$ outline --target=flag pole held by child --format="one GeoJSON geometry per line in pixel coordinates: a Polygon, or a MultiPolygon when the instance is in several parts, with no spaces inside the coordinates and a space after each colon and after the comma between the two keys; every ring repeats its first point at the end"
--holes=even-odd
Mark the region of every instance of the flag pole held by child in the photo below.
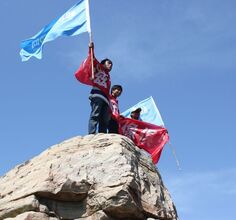
{"type": "MultiPolygon", "coordinates": [[[[90,9],[89,0],[86,0],[86,11],[88,26],[89,40],[90,44],[89,44],[90,46],[93,42],[91,29],[90,14],[90,9]]],[[[91,75],[92,77],[90,78],[94,79],[94,69],[93,60],[94,54],[93,47],[90,47],[91,57],[91,66],[92,64],[91,69],[92,73],[91,75]]]]}

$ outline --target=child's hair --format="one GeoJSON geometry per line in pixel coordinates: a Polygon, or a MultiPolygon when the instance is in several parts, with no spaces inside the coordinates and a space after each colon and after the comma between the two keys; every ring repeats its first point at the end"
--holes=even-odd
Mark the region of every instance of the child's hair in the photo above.
{"type": "Polygon", "coordinates": [[[101,63],[101,64],[105,64],[106,61],[108,61],[113,65],[112,61],[110,59],[106,58],[102,60],[101,63]]]}
{"type": "Polygon", "coordinates": [[[120,90],[122,93],[123,89],[121,85],[113,85],[111,89],[111,92],[116,89],[120,90]]]}

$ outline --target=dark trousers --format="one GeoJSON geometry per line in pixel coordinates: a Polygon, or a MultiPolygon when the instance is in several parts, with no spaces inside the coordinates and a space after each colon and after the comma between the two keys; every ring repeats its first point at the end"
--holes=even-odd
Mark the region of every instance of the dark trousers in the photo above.
{"type": "Polygon", "coordinates": [[[92,97],[90,98],[91,102],[90,104],[91,106],[91,112],[89,120],[89,127],[88,125],[89,134],[95,134],[97,130],[97,125],[98,127],[98,133],[107,133],[108,125],[110,118],[109,106],[108,105],[104,100],[98,97],[92,97]]]}
{"type": "Polygon", "coordinates": [[[117,121],[115,119],[111,118],[109,122],[108,129],[109,133],[114,133],[118,134],[119,132],[119,127],[117,121]]]}

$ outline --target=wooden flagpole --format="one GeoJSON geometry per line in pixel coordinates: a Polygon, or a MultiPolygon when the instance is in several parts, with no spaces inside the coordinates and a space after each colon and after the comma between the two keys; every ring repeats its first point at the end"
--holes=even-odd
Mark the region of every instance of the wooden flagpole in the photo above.
{"type": "MultiPolygon", "coordinates": [[[[86,7],[87,23],[87,28],[89,35],[89,44],[91,45],[93,43],[92,36],[91,26],[90,17],[90,9],[89,0],[86,0],[86,7]]],[[[90,78],[94,79],[94,67],[93,62],[94,54],[93,47],[90,47],[91,59],[91,66],[92,64],[91,68],[92,72],[91,76],[93,76],[90,78]]]]}
{"type": "MultiPolygon", "coordinates": [[[[91,77],[93,81],[94,77],[94,67],[93,63],[94,57],[94,53],[93,49],[95,48],[91,47],[90,46],[91,60],[91,69],[92,73],[91,77]]],[[[90,44],[93,43],[92,38],[92,36],[91,36],[90,37],[90,44]]],[[[90,34],[91,35],[91,32],[90,34]]]]}

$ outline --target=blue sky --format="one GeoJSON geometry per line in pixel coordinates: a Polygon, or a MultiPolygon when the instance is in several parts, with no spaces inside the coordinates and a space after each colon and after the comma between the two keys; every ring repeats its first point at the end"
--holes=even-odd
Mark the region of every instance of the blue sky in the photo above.
{"type": "MultiPolygon", "coordinates": [[[[149,0],[145,1],[123,0],[91,0],[90,4],[92,28],[95,45],[95,54],[98,59],[108,57],[113,60],[114,66],[111,75],[113,84],[120,84],[125,88],[120,100],[120,110],[123,111],[140,101],[152,95],[158,106],[183,170],[178,171],[170,147],[166,145],[158,165],[162,177],[174,200],[181,220],[210,220],[221,219],[234,220],[234,209],[236,201],[235,125],[236,119],[235,87],[236,79],[236,33],[235,29],[236,15],[236,2],[232,0],[149,0]]],[[[0,100],[1,104],[0,113],[1,120],[0,127],[0,176],[18,164],[37,155],[50,146],[71,137],[87,134],[87,125],[90,109],[88,95],[90,88],[77,82],[73,74],[87,55],[89,38],[87,33],[74,37],[64,37],[48,43],[44,47],[42,60],[31,59],[27,62],[22,63],[19,56],[20,42],[34,35],[43,27],[75,4],[77,0],[43,0],[39,1],[25,0],[0,0],[1,46],[0,100]]]]}

